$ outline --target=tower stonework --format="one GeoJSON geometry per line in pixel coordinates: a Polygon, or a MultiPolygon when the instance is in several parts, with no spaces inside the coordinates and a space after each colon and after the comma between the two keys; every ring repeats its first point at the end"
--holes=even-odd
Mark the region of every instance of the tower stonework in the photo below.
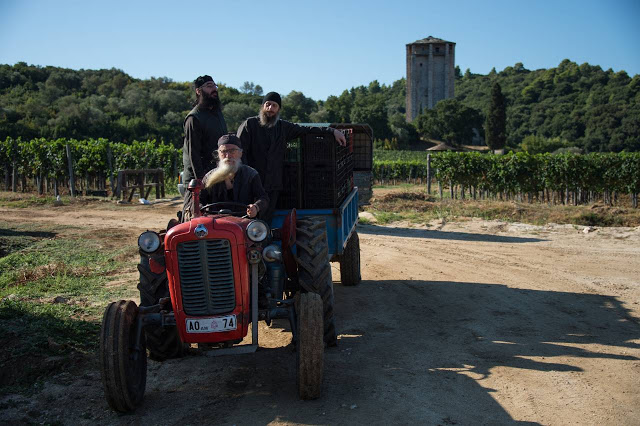
{"type": "Polygon", "coordinates": [[[406,45],[407,85],[406,109],[407,121],[411,122],[419,115],[422,110],[433,108],[438,101],[454,97],[455,65],[455,43],[430,36],[406,45]]]}

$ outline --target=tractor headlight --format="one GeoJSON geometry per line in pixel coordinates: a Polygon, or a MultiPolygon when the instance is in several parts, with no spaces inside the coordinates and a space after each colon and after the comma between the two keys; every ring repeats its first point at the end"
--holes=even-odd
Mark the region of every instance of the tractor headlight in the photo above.
{"type": "Polygon", "coordinates": [[[154,253],[160,246],[160,236],[156,232],[150,231],[145,231],[139,236],[138,241],[139,248],[144,252],[148,254],[154,253]]]}
{"type": "Polygon", "coordinates": [[[247,236],[251,241],[258,242],[265,240],[269,232],[269,227],[265,222],[258,220],[254,220],[249,223],[246,229],[247,236]]]}

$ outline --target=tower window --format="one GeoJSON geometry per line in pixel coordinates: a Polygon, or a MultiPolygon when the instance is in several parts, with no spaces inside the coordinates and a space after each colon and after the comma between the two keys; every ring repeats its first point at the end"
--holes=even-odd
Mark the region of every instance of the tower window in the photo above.
{"type": "Polygon", "coordinates": [[[435,49],[436,53],[439,53],[439,47],[436,47],[435,49]]]}

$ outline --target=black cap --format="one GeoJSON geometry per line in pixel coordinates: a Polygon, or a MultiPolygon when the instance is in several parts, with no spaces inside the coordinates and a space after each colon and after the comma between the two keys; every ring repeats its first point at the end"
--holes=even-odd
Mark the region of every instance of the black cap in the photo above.
{"type": "Polygon", "coordinates": [[[211,76],[207,75],[202,75],[204,76],[200,76],[194,80],[194,87],[195,89],[199,88],[206,83],[210,81],[213,82],[213,80],[211,76]]]}
{"type": "Polygon", "coordinates": [[[268,92],[264,97],[262,102],[263,106],[267,101],[271,101],[277,103],[281,109],[281,99],[280,95],[276,92],[268,92]]]}
{"type": "Polygon", "coordinates": [[[222,145],[228,144],[232,144],[237,146],[242,149],[241,140],[235,135],[237,134],[230,133],[225,135],[224,135],[219,138],[217,144],[219,148],[222,145]]]}

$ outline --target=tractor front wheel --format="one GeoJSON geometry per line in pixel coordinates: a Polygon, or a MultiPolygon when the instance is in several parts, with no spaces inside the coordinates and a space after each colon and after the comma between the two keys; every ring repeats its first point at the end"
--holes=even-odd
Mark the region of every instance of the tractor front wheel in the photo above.
{"type": "MultiPolygon", "coordinates": [[[[172,358],[177,358],[183,356],[187,351],[186,346],[180,339],[176,326],[165,326],[149,325],[145,327],[146,337],[146,345],[149,352],[149,356],[152,360],[161,361],[172,358]]],[[[149,263],[149,258],[145,256],[141,256],[140,262],[137,267],[140,273],[138,288],[140,292],[140,306],[152,306],[158,304],[160,299],[169,297],[168,281],[166,271],[158,274],[151,271],[149,263]]]]}
{"type": "Polygon", "coordinates": [[[300,398],[305,400],[318,398],[321,392],[323,375],[323,359],[324,353],[323,330],[323,313],[322,300],[318,294],[312,293],[297,293],[296,298],[296,307],[298,335],[296,345],[297,388],[300,398]]]}
{"type": "Polygon", "coordinates": [[[137,343],[137,322],[138,308],[134,301],[121,300],[109,304],[103,316],[100,337],[100,354],[101,376],[108,404],[113,410],[124,413],[134,411],[142,401],[146,386],[147,360],[143,333],[137,343]]]}

